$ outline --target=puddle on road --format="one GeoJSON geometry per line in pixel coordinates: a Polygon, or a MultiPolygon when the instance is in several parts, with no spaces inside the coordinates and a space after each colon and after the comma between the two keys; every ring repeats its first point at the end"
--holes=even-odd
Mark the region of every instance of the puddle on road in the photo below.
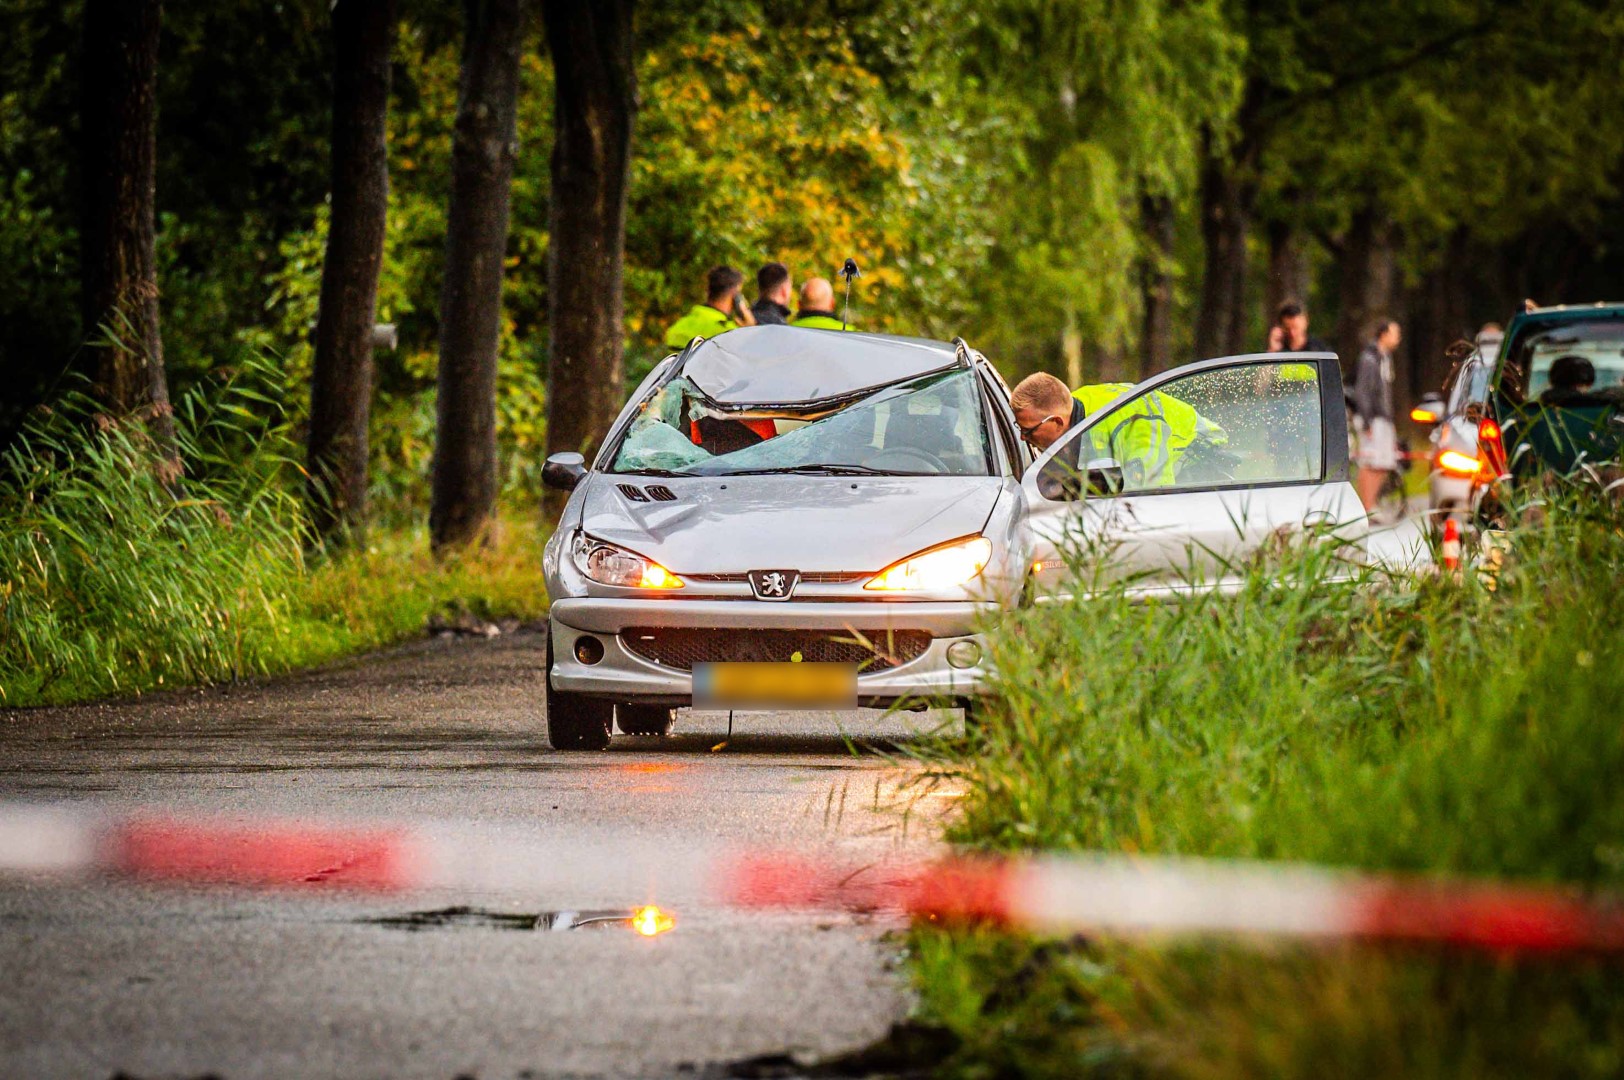
{"type": "Polygon", "coordinates": [[[454,906],[434,910],[358,919],[361,924],[408,931],[471,929],[475,930],[552,931],[610,929],[635,932],[642,936],[654,936],[672,928],[673,922],[669,915],[656,908],[578,910],[565,910],[530,913],[500,912],[466,906],[454,906]]]}

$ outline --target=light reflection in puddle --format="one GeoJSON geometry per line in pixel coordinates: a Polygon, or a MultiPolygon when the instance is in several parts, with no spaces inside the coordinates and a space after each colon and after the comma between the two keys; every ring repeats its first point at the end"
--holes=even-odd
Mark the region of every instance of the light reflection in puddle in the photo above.
{"type": "Polygon", "coordinates": [[[530,931],[564,931],[580,929],[618,928],[630,929],[642,937],[656,937],[674,928],[675,920],[671,913],[652,904],[634,909],[563,910],[534,913],[499,912],[465,906],[455,906],[427,911],[361,919],[362,923],[393,929],[412,931],[451,929],[484,929],[530,931]]]}

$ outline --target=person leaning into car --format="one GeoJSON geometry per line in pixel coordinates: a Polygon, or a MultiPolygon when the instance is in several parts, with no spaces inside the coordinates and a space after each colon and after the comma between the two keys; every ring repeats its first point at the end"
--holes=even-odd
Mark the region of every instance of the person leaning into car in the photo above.
{"type": "MultiPolygon", "coordinates": [[[[1175,481],[1176,464],[1186,448],[1201,437],[1218,446],[1228,441],[1222,428],[1200,416],[1191,405],[1159,391],[1151,391],[1108,416],[1090,435],[1103,435],[1112,447],[1105,456],[1115,456],[1132,488],[1170,487],[1175,481]],[[1126,426],[1125,437],[1117,434],[1126,426]]],[[[1011,405],[1022,439],[1041,452],[1055,444],[1078,423],[1131,388],[1129,383],[1092,384],[1069,392],[1063,382],[1051,374],[1037,373],[1021,381],[1011,393],[1011,405]]],[[[1075,472],[1088,464],[1078,461],[1083,438],[1073,440],[1057,455],[1075,472]]]]}
{"type": "Polygon", "coordinates": [[[685,348],[694,337],[710,338],[743,325],[755,325],[755,318],[743,302],[741,294],[743,274],[735,268],[723,265],[712,268],[707,274],[707,300],[702,304],[696,305],[668,329],[663,340],[666,347],[679,350],[685,348]]]}

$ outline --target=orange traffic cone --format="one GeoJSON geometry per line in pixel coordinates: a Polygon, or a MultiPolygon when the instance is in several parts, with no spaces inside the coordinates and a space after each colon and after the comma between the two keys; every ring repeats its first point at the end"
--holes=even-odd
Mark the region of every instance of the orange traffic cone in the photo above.
{"type": "Polygon", "coordinates": [[[1458,523],[1452,516],[1445,520],[1442,536],[1440,549],[1444,568],[1449,571],[1457,571],[1460,566],[1461,548],[1460,533],[1458,523]]]}

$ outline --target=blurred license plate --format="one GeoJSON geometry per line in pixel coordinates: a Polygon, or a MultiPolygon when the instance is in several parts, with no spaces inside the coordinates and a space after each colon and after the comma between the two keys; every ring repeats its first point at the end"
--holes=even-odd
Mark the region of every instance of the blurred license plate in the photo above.
{"type": "Polygon", "coordinates": [[[856,666],[851,664],[810,662],[724,662],[696,664],[694,668],[694,703],[697,708],[722,709],[834,708],[855,708],[857,696],[856,666]]]}

